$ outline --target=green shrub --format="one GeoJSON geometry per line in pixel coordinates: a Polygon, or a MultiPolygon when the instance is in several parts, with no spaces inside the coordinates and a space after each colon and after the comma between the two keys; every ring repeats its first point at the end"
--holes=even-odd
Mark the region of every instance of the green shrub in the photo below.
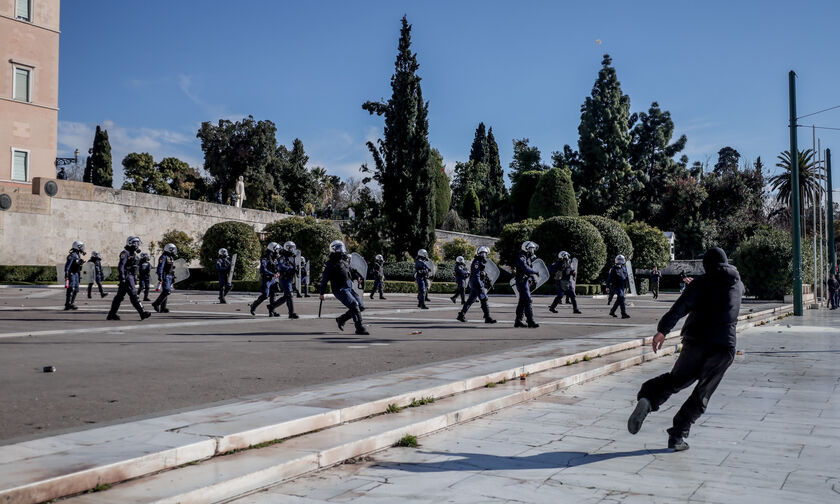
{"type": "Polygon", "coordinates": [[[614,261],[615,255],[622,254],[629,260],[633,260],[633,245],[628,235],[621,224],[617,221],[600,216],[584,216],[583,218],[598,229],[606,246],[606,261],[601,271],[600,275],[605,278],[614,261]]]}
{"type": "Polygon", "coordinates": [[[505,225],[500,234],[498,240],[494,245],[492,250],[498,254],[498,259],[501,264],[512,266],[515,260],[523,242],[529,240],[534,229],[542,223],[543,219],[527,219],[520,222],[505,225]]]}
{"type": "Polygon", "coordinates": [[[516,219],[523,219],[527,218],[530,205],[531,199],[544,172],[537,170],[523,172],[517,176],[516,182],[511,186],[510,199],[516,219]]]}
{"type": "Polygon", "coordinates": [[[463,256],[465,260],[469,260],[475,255],[476,249],[468,240],[461,238],[455,238],[453,241],[445,243],[442,245],[444,259],[448,261],[454,261],[459,256],[463,256]]]}
{"type": "Polygon", "coordinates": [[[587,221],[579,217],[569,217],[557,216],[544,221],[531,232],[531,239],[540,246],[536,254],[548,264],[556,260],[559,251],[564,250],[579,260],[577,280],[586,283],[597,279],[606,260],[606,247],[598,229],[587,221]]]}
{"type": "Polygon", "coordinates": [[[624,228],[632,243],[633,249],[633,260],[632,265],[634,269],[651,269],[655,266],[659,268],[664,268],[668,263],[670,259],[670,244],[662,231],[655,227],[653,227],[641,222],[634,222],[625,226],[624,228]]]}
{"type": "Polygon", "coordinates": [[[480,200],[473,189],[471,187],[465,196],[462,207],[462,215],[468,222],[481,216],[480,200]]]}
{"type": "Polygon", "coordinates": [[[282,244],[287,241],[293,241],[306,259],[310,261],[310,273],[313,278],[319,278],[324,265],[329,255],[329,244],[335,240],[342,240],[343,236],[338,229],[333,226],[330,221],[320,221],[312,217],[300,217],[296,216],[278,220],[269,224],[264,228],[265,238],[265,244],[272,241],[282,244]]]}
{"type": "Polygon", "coordinates": [[[157,249],[162,253],[163,249],[167,244],[171,243],[176,246],[178,253],[178,257],[189,263],[200,257],[199,249],[195,244],[195,240],[184,232],[176,229],[171,229],[163,234],[159,242],[150,244],[150,247],[157,249]]]}
{"type": "Polygon", "coordinates": [[[0,282],[5,283],[42,283],[46,282],[53,283],[57,282],[57,273],[56,266],[0,266],[0,282]]]}
{"type": "Polygon", "coordinates": [[[578,208],[572,183],[570,170],[563,168],[553,168],[543,174],[539,180],[530,201],[528,214],[530,218],[547,218],[555,216],[578,216],[578,208]]]}
{"type": "Polygon", "coordinates": [[[208,274],[216,274],[215,265],[218,258],[218,250],[225,247],[231,255],[238,254],[233,278],[240,280],[254,280],[257,276],[256,263],[261,253],[261,247],[257,234],[251,226],[245,223],[232,221],[227,221],[213,225],[205,232],[200,250],[201,265],[208,274]]]}
{"type": "MultiPolygon", "coordinates": [[[[732,262],[738,269],[748,294],[763,299],[781,299],[792,292],[792,242],[790,234],[779,230],[762,230],[741,244],[732,256],[732,262]]],[[[802,275],[805,282],[813,277],[813,244],[807,239],[802,241],[802,275]]]]}

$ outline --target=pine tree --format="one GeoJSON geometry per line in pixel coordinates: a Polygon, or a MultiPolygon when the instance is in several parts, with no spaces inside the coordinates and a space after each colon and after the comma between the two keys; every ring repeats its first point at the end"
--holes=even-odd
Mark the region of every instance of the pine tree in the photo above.
{"type": "Polygon", "coordinates": [[[314,203],[316,190],[314,179],[311,173],[306,166],[309,159],[305,152],[302,141],[296,138],[293,143],[291,151],[280,145],[277,150],[277,158],[280,165],[278,172],[282,190],[280,192],[291,209],[296,213],[301,211],[307,203],[314,203]]]}
{"type": "Polygon", "coordinates": [[[435,209],[435,219],[436,227],[441,226],[450,208],[452,195],[450,185],[450,179],[445,170],[445,166],[443,162],[443,157],[437,149],[432,149],[430,161],[433,169],[434,177],[435,209]]]}
{"type": "Polygon", "coordinates": [[[535,146],[529,146],[529,138],[513,139],[513,159],[509,165],[510,171],[509,176],[513,184],[516,184],[519,176],[524,173],[532,171],[544,171],[549,168],[542,163],[540,150],[535,146]]]}
{"type": "Polygon", "coordinates": [[[487,161],[488,169],[487,190],[489,202],[495,206],[495,203],[507,199],[507,190],[504,180],[504,173],[502,169],[501,164],[498,145],[496,141],[491,127],[488,131],[487,136],[487,161]]]}
{"type": "Polygon", "coordinates": [[[632,194],[640,188],[640,182],[629,161],[630,135],[629,131],[630,107],[630,98],[623,93],[609,55],[604,55],[598,77],[589,96],[581,107],[581,122],[578,129],[580,165],[573,168],[572,180],[578,193],[579,209],[582,214],[613,216],[625,213],[632,194]]]}
{"type": "Polygon", "coordinates": [[[428,103],[423,100],[416,56],[410,49],[411,26],[403,16],[394,74],[391,79],[392,97],[386,102],[367,101],[361,107],[371,114],[385,116],[384,138],[367,144],[375,163],[373,170],[363,165],[363,171],[373,172],[373,178],[378,181],[382,189],[384,215],[389,225],[391,244],[396,255],[406,252],[413,254],[420,248],[431,248],[435,240],[435,200],[430,146],[428,140],[428,103]]]}
{"type": "Polygon", "coordinates": [[[486,135],[484,122],[480,122],[475,132],[474,139],[471,148],[469,159],[478,163],[487,163],[488,147],[487,137],[486,135]]]}
{"type": "Polygon", "coordinates": [[[95,185],[106,187],[112,187],[113,181],[113,175],[111,151],[107,130],[104,130],[97,124],[93,145],[93,149],[90,162],[91,166],[91,182],[95,185]]]}

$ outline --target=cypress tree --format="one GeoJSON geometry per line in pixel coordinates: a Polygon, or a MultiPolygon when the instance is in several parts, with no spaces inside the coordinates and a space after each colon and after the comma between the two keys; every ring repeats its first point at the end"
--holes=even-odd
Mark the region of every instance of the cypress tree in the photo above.
{"type": "Polygon", "coordinates": [[[590,95],[581,107],[581,121],[579,127],[579,147],[580,165],[573,167],[572,180],[577,191],[581,212],[585,214],[614,215],[624,212],[631,194],[637,190],[640,183],[629,162],[631,136],[629,130],[630,98],[623,93],[609,54],[604,54],[602,65],[590,95]]]}
{"type": "Polygon", "coordinates": [[[398,51],[395,63],[395,71],[391,79],[392,97],[386,102],[365,102],[361,107],[371,114],[385,116],[384,138],[366,143],[375,163],[373,170],[363,165],[363,171],[373,171],[373,178],[378,181],[382,189],[383,203],[383,213],[389,225],[391,244],[397,256],[405,252],[413,254],[420,248],[430,249],[434,245],[435,211],[434,176],[430,159],[431,151],[428,139],[428,103],[423,100],[416,56],[410,49],[411,26],[403,16],[398,51]]]}
{"type": "Polygon", "coordinates": [[[432,149],[430,161],[433,169],[434,177],[435,211],[435,219],[436,227],[441,226],[450,208],[452,195],[450,185],[450,179],[445,170],[442,156],[437,149],[432,149]]]}
{"type": "Polygon", "coordinates": [[[481,121],[476,129],[473,143],[471,149],[469,159],[478,163],[487,163],[488,145],[485,129],[485,125],[481,121]]]}
{"type": "Polygon", "coordinates": [[[97,124],[93,145],[93,151],[90,157],[91,171],[91,182],[95,185],[106,187],[112,187],[113,181],[113,175],[111,151],[107,130],[104,130],[97,124]]]}
{"type": "Polygon", "coordinates": [[[562,168],[553,168],[542,175],[530,200],[529,213],[529,218],[548,218],[556,216],[578,216],[578,210],[569,170],[562,168]]]}
{"type": "Polygon", "coordinates": [[[494,202],[498,202],[507,198],[507,191],[504,180],[504,173],[502,169],[501,164],[498,145],[496,141],[491,127],[488,131],[487,136],[487,160],[488,170],[487,191],[489,195],[489,199],[494,202]]]}
{"type": "Polygon", "coordinates": [[[470,189],[465,196],[463,204],[462,213],[463,218],[471,222],[475,219],[481,217],[481,210],[479,198],[473,189],[470,189]]]}

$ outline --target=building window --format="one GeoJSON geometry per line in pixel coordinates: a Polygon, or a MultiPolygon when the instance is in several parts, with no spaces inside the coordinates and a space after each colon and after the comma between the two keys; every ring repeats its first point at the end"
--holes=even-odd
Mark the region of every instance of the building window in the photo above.
{"type": "Polygon", "coordinates": [[[16,18],[24,21],[31,22],[31,0],[16,0],[16,18]]]}
{"type": "Polygon", "coordinates": [[[12,180],[27,182],[29,179],[29,151],[12,149],[12,171],[11,176],[12,180]]]}
{"type": "Polygon", "coordinates": [[[31,70],[26,68],[15,66],[14,69],[13,98],[18,101],[31,102],[31,77],[32,73],[31,70]]]}

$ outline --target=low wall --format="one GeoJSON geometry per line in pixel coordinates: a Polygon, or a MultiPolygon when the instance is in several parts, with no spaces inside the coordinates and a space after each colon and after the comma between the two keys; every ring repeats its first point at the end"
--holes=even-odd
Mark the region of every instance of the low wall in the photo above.
{"type": "Polygon", "coordinates": [[[143,250],[149,250],[150,241],[159,241],[166,231],[177,229],[198,240],[209,227],[222,221],[236,221],[248,223],[259,233],[266,224],[288,216],[271,212],[237,208],[226,205],[99,187],[86,183],[35,177],[31,189],[0,183],[0,194],[7,194],[11,199],[11,208],[0,212],[0,265],[48,265],[63,262],[74,239],[85,241],[87,251],[98,250],[103,256],[105,264],[114,264],[127,236],[136,235],[143,240],[143,250]],[[54,181],[59,188],[54,197],[46,195],[45,185],[49,181],[54,181]]]}
{"type": "Polygon", "coordinates": [[[437,241],[445,243],[453,241],[457,238],[461,238],[466,240],[476,247],[481,246],[485,246],[492,248],[498,239],[494,237],[484,236],[436,229],[435,233],[437,241]]]}

